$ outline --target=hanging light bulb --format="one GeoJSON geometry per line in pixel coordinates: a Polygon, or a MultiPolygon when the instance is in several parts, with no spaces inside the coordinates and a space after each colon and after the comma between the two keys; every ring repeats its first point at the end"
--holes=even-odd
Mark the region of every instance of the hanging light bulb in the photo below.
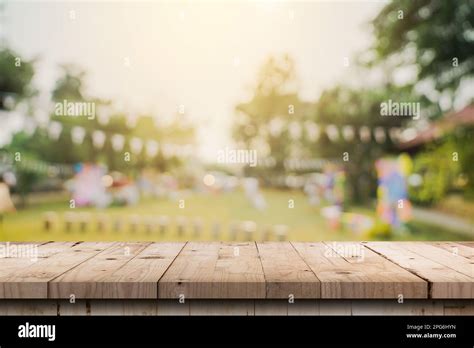
{"type": "Polygon", "coordinates": [[[273,118],[269,123],[269,133],[274,137],[278,137],[281,133],[283,130],[284,125],[284,121],[280,118],[276,117],[277,118],[273,118]]]}
{"type": "Polygon", "coordinates": [[[147,142],[146,149],[147,154],[149,157],[153,157],[157,155],[159,148],[159,143],[153,140],[150,140],[147,142]]]}
{"type": "Polygon", "coordinates": [[[308,121],[308,122],[305,123],[307,135],[309,140],[313,142],[317,141],[318,140],[320,135],[320,131],[319,127],[316,123],[308,121]]]}
{"type": "Polygon", "coordinates": [[[300,139],[302,131],[301,126],[298,122],[294,121],[292,122],[291,122],[288,129],[289,129],[289,133],[291,138],[294,140],[300,139]]]}
{"type": "Polygon", "coordinates": [[[83,142],[86,132],[84,128],[78,126],[74,126],[76,127],[73,127],[71,133],[72,137],[72,141],[76,144],[80,144],[83,142]]]}
{"type": "Polygon", "coordinates": [[[130,147],[133,153],[137,154],[141,153],[141,152],[143,148],[143,143],[142,139],[135,137],[130,140],[130,147]]]}
{"type": "Polygon", "coordinates": [[[339,138],[339,132],[336,126],[334,125],[328,125],[326,128],[326,133],[329,139],[333,142],[338,140],[339,138]]]}
{"type": "Polygon", "coordinates": [[[374,136],[377,143],[381,143],[385,142],[386,138],[385,130],[381,127],[376,127],[374,130],[374,136]]]}
{"type": "Polygon", "coordinates": [[[125,143],[125,139],[123,135],[118,134],[114,134],[111,138],[112,148],[116,151],[121,151],[123,148],[125,143]]]}
{"type": "Polygon", "coordinates": [[[359,135],[362,142],[369,142],[371,137],[371,135],[370,128],[366,126],[362,126],[359,130],[359,135]]]}
{"type": "Polygon", "coordinates": [[[389,131],[389,136],[392,142],[395,143],[399,141],[401,132],[400,128],[395,127],[391,127],[389,131]]]}
{"type": "Polygon", "coordinates": [[[99,130],[95,130],[92,134],[93,145],[94,147],[99,149],[103,147],[106,139],[106,136],[104,132],[99,130]]]}
{"type": "Polygon", "coordinates": [[[355,134],[353,126],[347,125],[345,126],[344,126],[342,130],[344,139],[349,142],[353,140],[355,136],[355,134]]]}
{"type": "Polygon", "coordinates": [[[50,123],[48,129],[48,134],[49,138],[56,141],[57,140],[58,140],[62,131],[62,125],[58,122],[54,121],[50,123]]]}

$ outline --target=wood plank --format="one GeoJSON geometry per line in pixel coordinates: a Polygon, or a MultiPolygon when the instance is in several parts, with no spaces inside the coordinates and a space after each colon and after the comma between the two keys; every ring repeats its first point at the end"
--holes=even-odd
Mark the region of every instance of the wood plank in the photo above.
{"type": "Polygon", "coordinates": [[[113,298],[117,292],[117,283],[113,282],[108,282],[108,277],[126,264],[144,249],[149,243],[132,242],[116,244],[86,261],[49,282],[49,298],[68,298],[73,294],[77,299],[86,298],[92,299],[97,298],[113,298]]]}
{"type": "Polygon", "coordinates": [[[1,255],[9,257],[0,257],[0,282],[14,275],[23,269],[31,266],[39,261],[50,257],[63,251],[71,248],[75,243],[73,242],[50,242],[40,245],[32,243],[1,243],[2,247],[2,250],[8,249],[9,255],[1,255]],[[18,250],[16,253],[11,246],[20,246],[24,249],[18,250]]]}
{"type": "Polygon", "coordinates": [[[255,300],[255,316],[288,316],[288,300],[272,300],[255,300]]]}
{"type": "Polygon", "coordinates": [[[163,299],[164,300],[158,300],[157,303],[158,305],[157,312],[159,316],[190,316],[190,301],[186,301],[183,303],[178,302],[176,299],[171,300],[167,300],[163,299]]]}
{"type": "Polygon", "coordinates": [[[190,300],[190,315],[195,316],[195,315],[214,316],[230,316],[234,315],[243,316],[251,316],[255,315],[255,305],[253,300],[190,300]]]}
{"type": "Polygon", "coordinates": [[[419,316],[442,315],[444,314],[443,300],[407,300],[402,303],[398,303],[397,301],[381,300],[354,300],[352,303],[352,315],[355,316],[379,315],[388,316],[402,315],[407,316],[419,316]]]}
{"type": "Polygon", "coordinates": [[[201,243],[189,242],[183,249],[159,282],[158,298],[172,298],[176,299],[183,295],[185,299],[238,298],[265,298],[265,278],[255,243],[251,242],[239,243],[201,243]]]}
{"type": "Polygon", "coordinates": [[[90,258],[114,244],[110,242],[83,242],[71,244],[71,247],[62,249],[61,252],[52,255],[46,258],[41,259],[28,267],[24,267],[8,277],[2,277],[0,280],[0,298],[10,298],[14,299],[27,298],[48,298],[48,282],[90,258]]]}
{"type": "Polygon", "coordinates": [[[111,315],[118,316],[154,316],[158,315],[158,307],[159,305],[156,300],[139,299],[117,300],[90,300],[90,316],[107,316],[111,315]]]}
{"type": "Polygon", "coordinates": [[[424,257],[432,260],[467,276],[471,278],[474,283],[474,266],[473,262],[463,257],[442,249],[426,243],[414,242],[404,242],[404,247],[408,250],[412,251],[424,257]]]}
{"type": "Polygon", "coordinates": [[[43,302],[53,302],[57,303],[57,310],[58,316],[91,316],[90,309],[90,300],[78,300],[72,303],[68,300],[56,300],[48,299],[43,302]]]}
{"type": "Polygon", "coordinates": [[[289,242],[266,242],[264,243],[257,243],[258,250],[265,277],[266,287],[266,297],[269,298],[289,299],[290,294],[294,299],[315,298],[320,298],[320,283],[318,279],[289,242]]]}
{"type": "Polygon", "coordinates": [[[175,300],[145,300],[141,299],[119,300],[100,299],[94,300],[79,300],[73,305],[69,301],[48,299],[44,300],[16,300],[6,299],[0,301],[0,315],[33,316],[40,315],[62,316],[75,315],[87,316],[104,315],[159,315],[283,315],[383,315],[387,316],[400,315],[453,315],[470,316],[474,315],[474,300],[451,300],[447,299],[433,300],[408,300],[401,304],[393,300],[303,300],[290,304],[285,300],[189,300],[184,305],[175,300]]]}
{"type": "Polygon", "coordinates": [[[49,301],[27,300],[24,299],[20,300],[4,299],[0,301],[0,316],[56,316],[58,312],[57,311],[57,305],[56,301],[49,301]]]}
{"type": "Polygon", "coordinates": [[[463,298],[473,298],[474,290],[472,279],[469,277],[437,262],[407,249],[403,242],[366,242],[365,245],[395,263],[424,279],[430,283],[430,290],[429,297],[436,299],[463,298]]]}
{"type": "Polygon", "coordinates": [[[341,316],[348,316],[352,315],[352,300],[342,299],[334,300],[326,299],[324,300],[320,300],[319,305],[320,315],[325,316],[332,316],[336,315],[341,316]]]}
{"type": "Polygon", "coordinates": [[[320,300],[314,300],[305,299],[301,300],[297,300],[293,303],[288,303],[288,316],[316,316],[320,315],[320,300]]]}
{"type": "Polygon", "coordinates": [[[474,261],[474,248],[472,248],[466,245],[460,243],[452,242],[430,242],[429,244],[433,245],[437,247],[448,251],[455,255],[458,255],[466,258],[469,260],[474,261]]]}
{"type": "Polygon", "coordinates": [[[158,282],[168,268],[185,245],[185,243],[153,243],[145,248],[135,257],[115,272],[102,279],[102,282],[116,283],[109,296],[109,298],[158,299],[158,282]]]}
{"type": "Polygon", "coordinates": [[[348,242],[318,243],[304,243],[300,242],[292,244],[321,282],[321,298],[356,299],[371,298],[375,299],[390,298],[397,298],[400,294],[405,298],[427,298],[427,283],[418,277],[369,250],[359,243],[348,242]]]}
{"type": "Polygon", "coordinates": [[[449,315],[468,316],[473,316],[474,314],[474,300],[444,300],[444,312],[443,314],[447,316],[449,315]]]}
{"type": "MultiPolygon", "coordinates": [[[[387,298],[396,299],[400,294],[406,299],[428,297],[442,299],[472,299],[474,290],[473,256],[474,251],[469,242],[377,242],[275,243],[189,243],[183,247],[184,243],[100,243],[48,242],[37,247],[38,259],[35,263],[24,255],[0,255],[0,298],[68,298],[73,293],[77,298],[144,299],[178,299],[181,294],[187,299],[256,299],[271,298],[288,300],[291,293],[295,300],[307,298],[362,299],[366,298],[379,299],[387,298]],[[457,248],[458,254],[452,253],[452,248],[457,248]]],[[[10,246],[28,246],[28,243],[11,243],[10,246]]],[[[5,249],[6,243],[0,243],[5,249]]]]}

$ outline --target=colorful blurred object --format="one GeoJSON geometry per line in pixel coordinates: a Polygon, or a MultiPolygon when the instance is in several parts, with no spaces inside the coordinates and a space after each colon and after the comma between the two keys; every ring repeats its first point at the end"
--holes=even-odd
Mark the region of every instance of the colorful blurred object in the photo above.
{"type": "Polygon", "coordinates": [[[376,161],[376,167],[378,178],[377,201],[377,215],[382,221],[396,228],[401,227],[401,225],[411,219],[412,211],[411,204],[408,199],[407,186],[407,178],[411,171],[412,166],[412,162],[409,156],[405,154],[401,154],[395,159],[380,159],[376,161]]]}
{"type": "Polygon", "coordinates": [[[106,192],[106,189],[103,184],[102,179],[106,172],[104,168],[93,164],[81,164],[75,166],[76,174],[73,180],[72,189],[72,196],[77,207],[92,205],[100,207],[105,207],[110,203],[110,199],[106,192]]]}
{"type": "Polygon", "coordinates": [[[341,219],[344,227],[349,230],[353,233],[357,235],[361,235],[371,230],[374,226],[374,219],[366,215],[361,214],[357,213],[343,213],[341,219]]]}
{"type": "Polygon", "coordinates": [[[321,210],[321,214],[326,220],[330,229],[335,230],[341,227],[341,213],[342,215],[341,207],[337,205],[333,205],[331,206],[323,207],[321,210]]]}

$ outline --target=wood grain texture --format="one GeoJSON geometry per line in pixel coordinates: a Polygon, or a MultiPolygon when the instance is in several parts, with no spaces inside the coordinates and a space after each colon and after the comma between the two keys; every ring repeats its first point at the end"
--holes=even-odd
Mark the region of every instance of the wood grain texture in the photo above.
{"type": "Polygon", "coordinates": [[[4,282],[24,268],[29,267],[41,260],[51,257],[53,255],[69,249],[76,243],[72,242],[50,242],[42,244],[30,243],[10,243],[0,243],[0,247],[2,251],[0,258],[0,282],[4,282]]]}
{"type": "Polygon", "coordinates": [[[360,243],[346,242],[339,242],[335,243],[292,243],[295,248],[321,282],[321,298],[358,299],[371,298],[375,299],[390,298],[397,298],[401,295],[405,298],[427,298],[427,283],[409,272],[364,247],[360,243]]]}
{"type": "Polygon", "coordinates": [[[176,299],[171,300],[167,300],[163,299],[164,300],[158,300],[158,306],[157,311],[159,316],[190,316],[190,301],[186,301],[183,303],[178,302],[176,299]]]}
{"type": "Polygon", "coordinates": [[[148,299],[154,299],[158,298],[158,282],[168,268],[185,245],[185,243],[153,243],[144,249],[122,267],[102,279],[103,282],[116,284],[109,294],[109,298],[116,298],[123,299],[127,298],[148,299]]]}
{"type": "Polygon", "coordinates": [[[112,299],[100,300],[90,300],[90,311],[89,315],[94,316],[98,315],[103,316],[113,315],[116,316],[158,316],[158,303],[156,300],[138,299],[130,299],[125,301],[121,300],[110,300],[112,299]]]}
{"type": "Polygon", "coordinates": [[[320,300],[306,299],[301,300],[297,300],[293,303],[288,303],[288,316],[311,316],[320,315],[320,300]]]}
{"type": "Polygon", "coordinates": [[[84,316],[91,315],[90,310],[90,300],[78,300],[72,303],[68,300],[55,300],[49,299],[47,300],[43,300],[43,302],[53,302],[57,303],[57,315],[62,316],[84,316]]]}
{"type": "Polygon", "coordinates": [[[189,300],[190,308],[190,315],[221,316],[229,316],[233,315],[244,316],[251,316],[255,315],[255,306],[253,300],[189,300]]]}
{"type": "MultiPolygon", "coordinates": [[[[396,299],[401,295],[406,299],[474,299],[473,253],[472,242],[346,242],[302,243],[278,242],[207,243],[195,242],[183,243],[47,242],[43,243],[0,243],[0,299],[68,299],[72,294],[77,299],[168,299],[170,305],[158,306],[157,311],[172,312],[175,306],[188,315],[191,307],[178,301],[182,294],[184,301],[195,299],[250,299],[259,300],[281,299],[288,303],[288,311],[300,312],[289,300],[320,299],[396,299]],[[14,252],[32,245],[36,255],[14,252]]],[[[273,307],[269,305],[259,305],[259,310],[273,307]]],[[[302,306],[302,312],[314,312],[316,307],[308,311],[302,306]]],[[[206,312],[202,307],[195,307],[195,311],[206,312]]]]}
{"type": "Polygon", "coordinates": [[[457,256],[458,255],[466,258],[471,261],[474,261],[474,248],[472,248],[466,245],[460,243],[452,242],[432,242],[428,244],[430,244],[442,249],[448,251],[457,256]]]}
{"type": "MultiPolygon", "coordinates": [[[[388,259],[429,282],[430,289],[429,298],[440,299],[473,298],[474,292],[474,284],[472,278],[447,266],[443,265],[446,261],[445,256],[439,257],[443,260],[437,260],[436,255],[431,254],[427,255],[423,255],[419,254],[420,250],[416,252],[410,247],[410,243],[400,242],[368,242],[365,245],[388,259]]],[[[444,252],[441,248],[439,252],[444,252]]]]}
{"type": "Polygon", "coordinates": [[[49,298],[68,298],[73,294],[77,299],[86,298],[92,299],[97,298],[115,298],[117,293],[117,282],[113,281],[108,281],[109,277],[137,255],[150,244],[135,242],[133,243],[121,243],[115,244],[101,253],[66,272],[62,275],[49,282],[49,298]]]}
{"type": "Polygon", "coordinates": [[[473,316],[474,314],[474,300],[443,300],[444,306],[444,315],[448,315],[473,316]]]}
{"type": "MultiPolygon", "coordinates": [[[[348,316],[352,315],[352,300],[342,299],[334,300],[326,299],[319,301],[319,305],[320,315],[331,316],[333,315],[348,316]]],[[[382,303],[386,302],[386,300],[377,300],[377,302],[382,303]]]]}
{"type": "MultiPolygon", "coordinates": [[[[75,243],[65,244],[58,248],[59,252],[50,254],[47,257],[41,258],[27,267],[23,267],[14,273],[9,275],[7,279],[3,276],[0,288],[0,298],[48,298],[48,282],[83,262],[91,258],[114,244],[110,242],[88,242],[82,243],[75,243]]],[[[53,245],[49,245],[50,248],[57,248],[53,245]]]]}
{"type": "Polygon", "coordinates": [[[293,299],[320,298],[320,284],[319,280],[289,242],[266,242],[257,244],[258,251],[265,276],[266,288],[266,298],[273,299],[289,299],[291,295],[293,299]]]}
{"type": "Polygon", "coordinates": [[[267,299],[269,300],[255,300],[255,316],[288,316],[288,300],[267,299]]]}
{"type": "Polygon", "coordinates": [[[54,316],[58,315],[58,310],[56,301],[32,300],[28,299],[18,300],[4,299],[0,301],[0,316],[54,316]]]}
{"type": "Polygon", "coordinates": [[[403,247],[407,250],[414,252],[422,256],[454,270],[471,278],[471,281],[474,281],[474,266],[473,261],[466,258],[462,256],[457,253],[451,251],[443,250],[432,245],[426,243],[408,242],[404,242],[403,247]]]}
{"type": "Polygon", "coordinates": [[[384,301],[382,306],[379,301],[367,300],[352,300],[352,315],[359,316],[373,315],[396,316],[402,315],[405,316],[412,316],[416,315],[421,316],[444,315],[444,311],[443,302],[439,300],[407,300],[402,303],[398,303],[397,301],[384,301]]]}
{"type": "Polygon", "coordinates": [[[246,298],[265,298],[265,278],[255,243],[251,242],[239,243],[203,243],[189,242],[183,249],[159,282],[158,298],[176,299],[183,295],[185,299],[246,298]]]}
{"type": "Polygon", "coordinates": [[[72,315],[85,316],[108,315],[156,316],[223,315],[322,315],[326,316],[335,315],[357,316],[370,315],[388,316],[399,315],[421,316],[428,315],[451,315],[470,316],[474,315],[474,300],[452,300],[447,299],[437,300],[406,300],[402,305],[396,301],[383,299],[377,300],[330,300],[326,299],[314,300],[300,300],[290,305],[287,300],[189,300],[184,304],[180,304],[175,300],[149,300],[141,299],[113,300],[107,299],[79,300],[73,305],[69,301],[51,299],[41,300],[37,299],[17,300],[5,299],[0,301],[0,315],[31,316],[68,316],[72,315]]]}

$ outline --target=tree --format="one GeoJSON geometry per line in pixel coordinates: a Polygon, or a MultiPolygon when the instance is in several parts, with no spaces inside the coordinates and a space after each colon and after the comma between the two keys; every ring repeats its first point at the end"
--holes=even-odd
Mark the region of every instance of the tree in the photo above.
{"type": "MultiPolygon", "coordinates": [[[[21,199],[20,205],[25,207],[26,203],[27,194],[32,191],[34,186],[45,176],[41,174],[22,167],[20,162],[11,162],[15,164],[15,170],[17,182],[14,189],[18,192],[21,199]]],[[[37,159],[38,155],[35,144],[27,134],[23,132],[19,132],[14,135],[11,142],[5,148],[7,156],[13,159],[14,153],[18,153],[23,157],[21,158],[27,157],[31,159],[37,159]]]]}
{"type": "MultiPolygon", "coordinates": [[[[275,174],[284,172],[284,160],[290,156],[296,154],[301,148],[301,144],[298,139],[292,139],[289,128],[291,124],[302,132],[304,118],[311,105],[300,100],[297,93],[297,80],[294,62],[287,54],[279,57],[271,57],[265,61],[261,68],[256,82],[251,100],[236,105],[236,117],[233,129],[233,139],[244,148],[258,150],[259,158],[269,156],[275,160],[275,166],[270,170],[275,174]]],[[[264,171],[266,170],[258,166],[254,168],[246,168],[246,172],[264,171]]]]}
{"type": "Polygon", "coordinates": [[[374,63],[394,61],[397,66],[405,66],[412,65],[416,67],[416,80],[412,83],[429,82],[438,93],[432,94],[436,99],[431,101],[438,102],[442,92],[449,95],[453,101],[462,82],[472,78],[474,74],[474,27],[474,0],[449,1],[441,0],[396,0],[386,5],[372,22],[376,39],[374,46],[375,58],[374,63]]]}
{"type": "Polygon", "coordinates": [[[87,73],[79,67],[71,64],[64,64],[60,66],[62,70],[62,76],[57,80],[54,88],[52,92],[52,99],[55,101],[60,102],[64,100],[73,101],[82,101],[85,99],[84,94],[84,83],[83,81],[87,73]]]}
{"type": "MultiPolygon", "coordinates": [[[[426,98],[423,105],[432,107],[432,118],[440,118],[452,109],[458,95],[467,95],[470,100],[462,100],[463,103],[472,103],[474,99],[474,54],[474,0],[449,1],[439,0],[402,0],[389,2],[372,22],[376,39],[374,46],[375,58],[372,63],[377,64],[387,64],[394,61],[396,66],[416,66],[416,78],[405,86],[413,89],[424,84],[430,86],[422,92],[426,98]],[[443,96],[449,98],[450,104],[442,108],[440,102],[443,96]]],[[[456,145],[456,151],[460,153],[460,171],[468,178],[467,189],[474,193],[474,176],[472,172],[474,160],[474,151],[472,151],[473,127],[466,127],[461,130],[457,130],[450,135],[450,142],[456,145]]],[[[443,142],[438,149],[430,149],[430,153],[418,155],[420,163],[428,163],[427,155],[443,152],[443,142]]],[[[437,194],[422,200],[426,202],[441,199],[441,193],[445,193],[450,186],[446,184],[437,194]]],[[[425,165],[426,170],[433,170],[432,176],[440,176],[439,164],[435,160],[432,165],[425,165]]]]}
{"type": "Polygon", "coordinates": [[[451,188],[452,190],[455,178],[459,176],[460,168],[457,161],[452,161],[452,154],[456,152],[456,147],[450,136],[439,144],[430,146],[422,152],[417,155],[414,160],[414,171],[423,177],[423,182],[418,186],[409,188],[410,197],[416,202],[422,204],[430,204],[435,203],[442,199],[451,188]]]}
{"type": "Polygon", "coordinates": [[[406,118],[394,117],[382,117],[380,113],[381,103],[386,101],[394,95],[401,96],[403,100],[409,101],[411,97],[409,91],[404,88],[399,88],[389,85],[375,89],[366,89],[362,88],[357,90],[340,85],[336,86],[323,92],[315,106],[315,111],[310,118],[321,128],[321,136],[315,144],[308,143],[307,147],[312,149],[313,156],[338,160],[344,165],[347,175],[348,184],[354,200],[360,202],[367,202],[369,198],[375,196],[377,179],[374,166],[375,160],[388,153],[397,153],[396,145],[392,141],[389,130],[394,127],[400,127],[406,122],[406,118]],[[345,139],[341,133],[336,140],[330,140],[324,129],[329,125],[336,125],[340,134],[344,127],[351,127],[355,135],[352,140],[345,139]],[[368,127],[372,133],[367,141],[362,141],[359,134],[362,127],[368,127]],[[385,141],[377,142],[373,135],[374,131],[378,126],[385,134],[385,141]]]}
{"type": "Polygon", "coordinates": [[[6,102],[8,101],[8,96],[12,98],[14,102],[18,102],[23,99],[33,96],[35,94],[35,90],[31,85],[31,81],[34,75],[34,61],[24,61],[17,53],[6,47],[0,49],[0,110],[7,108],[6,102]]]}

